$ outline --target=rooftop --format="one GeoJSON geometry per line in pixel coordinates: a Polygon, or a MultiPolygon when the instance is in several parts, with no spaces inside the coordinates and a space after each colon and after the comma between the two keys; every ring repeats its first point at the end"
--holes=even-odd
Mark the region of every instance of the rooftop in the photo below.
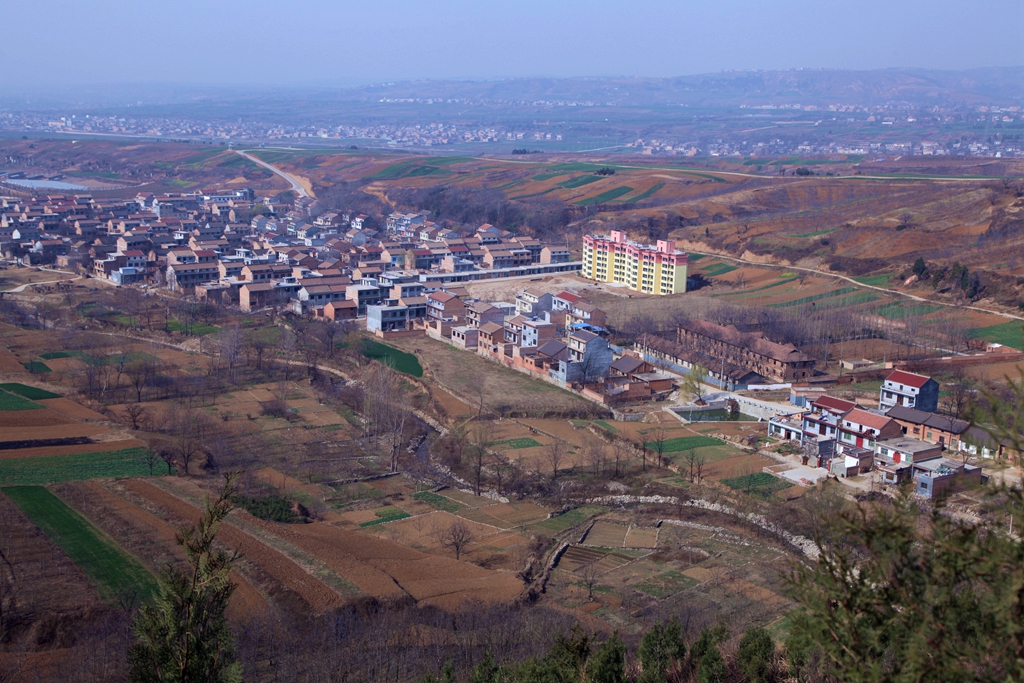
{"type": "Polygon", "coordinates": [[[920,388],[931,379],[930,377],[904,371],[900,370],[896,370],[886,377],[886,381],[911,386],[916,388],[920,388]]]}

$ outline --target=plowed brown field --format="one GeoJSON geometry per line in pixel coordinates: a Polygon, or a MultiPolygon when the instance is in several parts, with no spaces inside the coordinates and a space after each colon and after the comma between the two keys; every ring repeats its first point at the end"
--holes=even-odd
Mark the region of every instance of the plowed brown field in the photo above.
{"type": "Polygon", "coordinates": [[[2,411],[2,427],[49,427],[55,425],[75,424],[75,421],[58,413],[47,409],[32,409],[34,410],[2,411]]]}
{"type": "MultiPolygon", "coordinates": [[[[105,488],[95,481],[87,481],[76,484],[87,491],[91,502],[96,503],[103,515],[103,520],[96,520],[94,515],[86,515],[104,527],[112,523],[125,527],[133,527],[143,532],[148,538],[157,540],[166,549],[180,560],[185,560],[185,553],[176,540],[176,529],[151,513],[131,503],[105,488]]],[[[232,570],[230,579],[237,587],[232,595],[228,610],[229,618],[242,619],[264,613],[267,608],[267,602],[242,574],[232,570]]]]}
{"type": "Polygon", "coordinates": [[[108,418],[101,414],[85,407],[69,399],[61,397],[62,398],[43,399],[36,401],[40,404],[67,417],[78,420],[107,420],[108,418]]]}
{"type": "MultiPolygon", "coordinates": [[[[223,525],[219,532],[220,540],[239,551],[249,560],[257,564],[275,579],[302,598],[315,611],[319,612],[343,605],[344,599],[325,584],[307,573],[303,568],[283,554],[231,525],[223,525]]],[[[164,509],[193,523],[198,520],[200,512],[196,507],[149,483],[137,479],[124,481],[124,486],[164,509]]]]}
{"type": "Polygon", "coordinates": [[[5,419],[3,429],[0,433],[0,442],[29,440],[45,438],[46,439],[67,438],[83,436],[93,436],[107,432],[104,427],[96,425],[70,424],[50,425],[43,429],[34,426],[30,427],[8,426],[5,419]]]}
{"type": "Polygon", "coordinates": [[[278,471],[272,468],[263,468],[253,472],[257,479],[267,484],[276,488],[282,493],[293,491],[299,491],[314,496],[321,497],[325,495],[325,487],[314,484],[305,484],[299,480],[278,471]]]}
{"type": "Polygon", "coordinates": [[[15,355],[9,350],[5,348],[0,348],[0,372],[26,373],[27,371],[15,355]]]}
{"type": "Polygon", "coordinates": [[[254,520],[256,524],[315,556],[336,572],[366,592],[381,597],[396,596],[407,593],[423,605],[432,605],[445,608],[456,608],[469,599],[490,602],[511,600],[523,590],[522,582],[512,574],[490,571],[468,563],[428,554],[388,541],[367,536],[357,532],[319,524],[291,525],[254,520]]]}

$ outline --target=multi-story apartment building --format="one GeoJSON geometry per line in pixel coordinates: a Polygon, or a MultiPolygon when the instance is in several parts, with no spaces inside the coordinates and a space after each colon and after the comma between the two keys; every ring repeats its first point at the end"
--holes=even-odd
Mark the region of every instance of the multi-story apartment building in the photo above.
{"type": "Polygon", "coordinates": [[[612,231],[610,236],[588,235],[584,237],[582,275],[587,278],[600,281],[622,283],[635,290],[655,294],[672,294],[686,291],[688,255],[675,249],[675,241],[659,240],[656,245],[647,245],[628,240],[624,231],[612,231]]]}

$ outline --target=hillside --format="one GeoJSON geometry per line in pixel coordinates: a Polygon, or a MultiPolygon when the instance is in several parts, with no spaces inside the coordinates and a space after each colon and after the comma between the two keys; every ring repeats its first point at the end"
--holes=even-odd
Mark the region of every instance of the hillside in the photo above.
{"type": "MultiPolygon", "coordinates": [[[[1023,297],[1015,276],[1020,270],[1024,231],[1024,204],[1021,180],[977,177],[985,165],[977,160],[935,159],[930,168],[960,173],[946,177],[907,178],[912,163],[919,172],[930,165],[917,159],[861,164],[847,158],[809,168],[828,168],[844,175],[781,176],[738,171],[740,164],[713,163],[704,168],[654,164],[640,158],[605,165],[599,157],[580,162],[579,156],[531,161],[437,157],[367,156],[272,152],[261,155],[267,160],[311,178],[315,185],[327,188],[342,182],[361,184],[362,190],[399,209],[434,209],[436,219],[463,222],[493,220],[490,214],[509,217],[507,227],[551,238],[577,237],[585,232],[624,228],[638,239],[674,238],[694,250],[748,257],[768,263],[793,264],[856,275],[906,273],[917,258],[943,265],[959,262],[984,274],[988,295],[1012,307],[1023,297]],[[539,207],[561,212],[562,225],[531,224],[530,217],[541,217],[539,207]],[[460,197],[458,207],[444,200],[444,194],[460,197]],[[614,175],[596,174],[602,168],[614,168],[614,175]],[[479,216],[466,210],[477,202],[479,216]]],[[[1019,172],[1019,168],[996,159],[1000,166],[986,169],[1019,172]]]]}
{"type": "MultiPolygon", "coordinates": [[[[437,220],[459,224],[491,222],[524,233],[574,244],[584,232],[626,229],[637,239],[675,238],[688,249],[846,273],[850,275],[904,274],[919,257],[939,267],[959,262],[982,274],[987,296],[1015,310],[1024,293],[1017,281],[1024,242],[1024,161],[975,157],[903,157],[881,161],[846,155],[814,158],[661,160],[643,156],[559,155],[552,154],[503,157],[429,156],[365,150],[268,149],[254,151],[260,158],[312,183],[325,208],[357,209],[366,213],[429,209],[437,220]]],[[[251,186],[259,193],[279,193],[285,182],[222,147],[169,143],[34,141],[0,140],[7,168],[21,168],[32,173],[65,174],[68,180],[96,178],[125,184],[120,193],[197,190],[212,186],[251,186]]]]}

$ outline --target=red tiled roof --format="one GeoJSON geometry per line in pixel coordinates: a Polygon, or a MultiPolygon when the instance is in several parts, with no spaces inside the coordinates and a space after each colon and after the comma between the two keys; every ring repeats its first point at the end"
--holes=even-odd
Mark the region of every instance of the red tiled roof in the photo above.
{"type": "Polygon", "coordinates": [[[845,413],[857,407],[857,404],[852,402],[827,395],[823,395],[812,402],[815,406],[829,410],[833,412],[845,413]]]}
{"type": "Polygon", "coordinates": [[[886,381],[893,382],[917,388],[921,388],[930,379],[930,377],[904,371],[896,370],[886,377],[886,381]]]}
{"type": "Polygon", "coordinates": [[[843,417],[845,420],[877,430],[882,430],[886,425],[892,421],[889,417],[869,412],[860,408],[855,408],[843,417]]]}

